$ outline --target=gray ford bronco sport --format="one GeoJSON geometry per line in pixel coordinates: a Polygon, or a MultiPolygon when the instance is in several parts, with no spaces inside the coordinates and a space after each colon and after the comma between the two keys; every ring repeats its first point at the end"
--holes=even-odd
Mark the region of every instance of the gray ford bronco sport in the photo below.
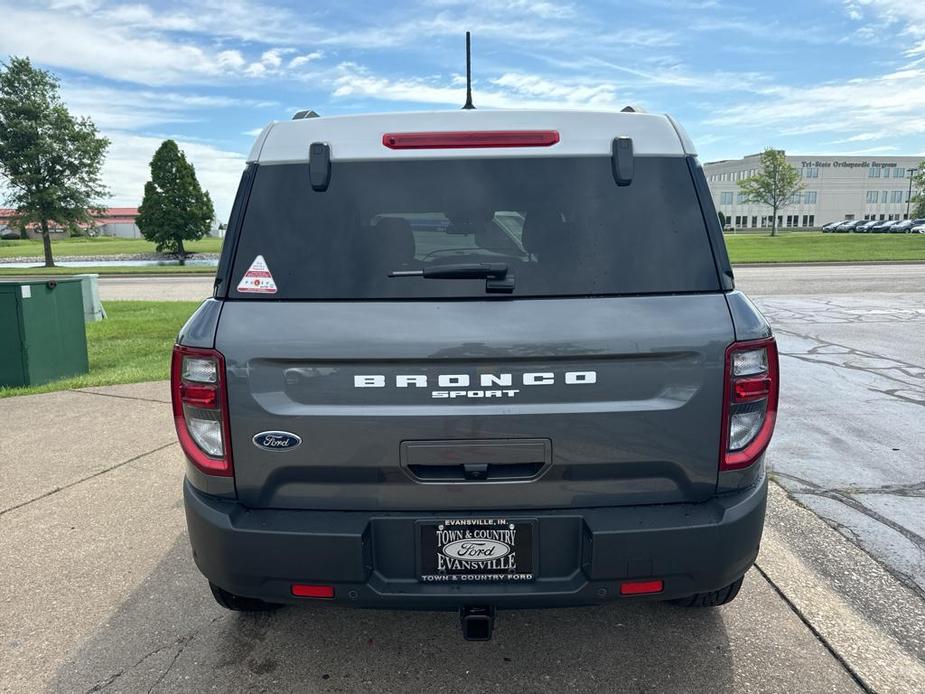
{"type": "Polygon", "coordinates": [[[298,119],[270,124],[257,138],[235,200],[213,292],[181,330],[172,360],[173,408],[178,435],[188,461],[183,491],[193,555],[220,605],[237,611],[311,600],[366,607],[460,610],[465,638],[489,639],[496,609],[581,605],[639,599],[673,600],[690,606],[714,606],[733,600],[760,546],[767,492],[764,453],[773,432],[778,396],[778,356],[768,323],[735,286],[720,227],[693,144],[672,117],[634,112],[467,111],[298,119]]]}

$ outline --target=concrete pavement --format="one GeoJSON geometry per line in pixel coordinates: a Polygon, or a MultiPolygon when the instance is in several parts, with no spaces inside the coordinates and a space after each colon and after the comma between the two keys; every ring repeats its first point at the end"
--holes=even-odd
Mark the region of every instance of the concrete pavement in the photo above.
{"type": "Polygon", "coordinates": [[[22,421],[24,430],[35,413],[42,413],[39,446],[27,435],[0,449],[4,495],[0,508],[0,692],[379,691],[644,691],[777,692],[920,691],[924,684],[925,607],[919,597],[841,535],[774,487],[771,498],[770,523],[757,569],[750,572],[741,596],[729,606],[714,610],[692,610],[654,603],[625,603],[598,608],[500,613],[494,641],[486,644],[462,642],[455,614],[363,611],[320,605],[257,616],[229,614],[215,605],[189,554],[181,501],[182,455],[174,442],[166,383],[155,383],[0,399],[2,421],[22,421]]]}

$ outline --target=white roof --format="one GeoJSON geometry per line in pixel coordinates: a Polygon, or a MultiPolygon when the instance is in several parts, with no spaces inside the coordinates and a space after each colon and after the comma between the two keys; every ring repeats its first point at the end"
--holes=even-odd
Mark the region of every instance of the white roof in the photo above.
{"type": "Polygon", "coordinates": [[[331,146],[331,157],[333,161],[407,158],[411,159],[456,157],[555,156],[609,155],[614,137],[632,137],[635,156],[682,156],[696,153],[687,135],[671,116],[647,113],[519,110],[453,110],[455,111],[394,113],[310,118],[272,122],[259,135],[248,157],[249,162],[273,163],[307,161],[310,143],[325,142],[331,146]],[[393,150],[381,144],[384,133],[475,131],[479,130],[557,130],[561,138],[557,144],[547,147],[393,150]]]}

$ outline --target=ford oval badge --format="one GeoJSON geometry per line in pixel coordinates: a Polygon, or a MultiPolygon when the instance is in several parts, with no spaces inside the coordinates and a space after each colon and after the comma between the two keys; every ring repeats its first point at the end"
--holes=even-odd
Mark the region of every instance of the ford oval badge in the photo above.
{"type": "Polygon", "coordinates": [[[300,445],[302,441],[300,437],[289,432],[279,431],[267,431],[256,434],[253,438],[254,445],[265,450],[276,451],[283,451],[292,449],[300,445]]]}

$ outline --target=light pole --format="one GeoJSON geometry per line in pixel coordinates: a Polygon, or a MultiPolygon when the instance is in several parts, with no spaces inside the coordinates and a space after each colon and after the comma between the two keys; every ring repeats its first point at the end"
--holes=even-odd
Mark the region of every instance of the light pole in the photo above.
{"type": "Polygon", "coordinates": [[[917,169],[912,168],[907,170],[909,174],[909,187],[907,199],[907,206],[906,219],[909,219],[910,215],[910,209],[912,188],[913,180],[916,173],[917,169]]]}

